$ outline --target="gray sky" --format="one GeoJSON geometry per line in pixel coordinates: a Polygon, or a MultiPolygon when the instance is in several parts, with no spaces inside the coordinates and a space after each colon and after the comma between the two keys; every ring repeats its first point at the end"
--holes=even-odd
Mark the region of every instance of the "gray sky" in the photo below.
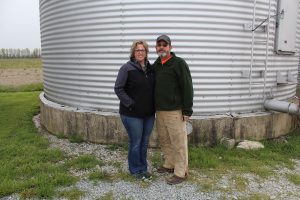
{"type": "Polygon", "coordinates": [[[39,0],[0,0],[0,48],[41,48],[40,39],[39,11],[39,0]]]}

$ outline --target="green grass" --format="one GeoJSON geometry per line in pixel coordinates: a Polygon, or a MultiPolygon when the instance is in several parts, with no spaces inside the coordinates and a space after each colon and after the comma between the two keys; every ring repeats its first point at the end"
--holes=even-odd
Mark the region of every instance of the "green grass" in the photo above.
{"type": "Polygon", "coordinates": [[[247,188],[249,182],[248,179],[244,178],[240,176],[233,176],[231,181],[233,182],[234,180],[234,184],[229,184],[235,186],[236,189],[240,192],[244,192],[248,189],[247,188]]]}
{"type": "Polygon", "coordinates": [[[12,85],[8,86],[0,85],[0,92],[25,92],[42,91],[43,89],[43,84],[41,83],[36,83],[32,84],[24,85],[14,86],[12,85]]]}
{"type": "Polygon", "coordinates": [[[67,161],[65,165],[69,168],[73,168],[81,170],[94,168],[97,165],[102,166],[104,165],[103,161],[99,160],[94,156],[90,155],[82,155],[74,159],[67,161]]]}
{"type": "Polygon", "coordinates": [[[245,198],[247,197],[240,198],[238,199],[243,200],[270,200],[270,197],[269,196],[264,194],[257,193],[255,194],[251,194],[249,197],[245,198]]]}
{"type": "MultiPolygon", "coordinates": [[[[17,192],[23,198],[54,198],[57,194],[56,189],[62,186],[69,186],[76,182],[76,178],[69,174],[69,170],[74,168],[81,170],[94,168],[97,165],[103,166],[103,161],[97,159],[93,156],[87,155],[74,158],[66,158],[59,149],[48,149],[48,141],[40,136],[33,124],[32,117],[39,112],[39,103],[38,96],[40,92],[18,92],[20,88],[12,92],[0,92],[0,198],[17,192]]],[[[257,174],[262,177],[266,177],[272,173],[274,169],[282,166],[293,169],[294,165],[292,159],[299,159],[300,155],[300,130],[290,134],[288,138],[288,143],[281,143],[269,141],[264,141],[265,148],[260,150],[252,151],[233,149],[229,150],[219,146],[213,148],[201,146],[190,146],[189,151],[189,166],[191,170],[199,173],[206,174],[208,178],[199,181],[202,186],[202,190],[212,190],[217,179],[230,170],[234,172],[251,172],[257,174]]],[[[101,172],[97,172],[88,175],[90,180],[115,180],[136,181],[126,172],[121,172],[112,176],[101,172]]],[[[154,166],[158,166],[162,164],[162,158],[159,149],[150,158],[151,162],[154,166]]],[[[245,190],[247,184],[246,180],[233,177],[237,185],[242,185],[237,188],[240,191],[245,190]]],[[[287,175],[290,181],[299,186],[299,175],[287,175]]],[[[71,191],[69,196],[81,196],[75,191],[71,191]]],[[[255,194],[248,199],[253,199],[260,198],[260,194],[255,194]]],[[[120,149],[115,145],[110,145],[108,149],[120,149]]],[[[125,150],[126,146],[121,145],[120,148],[125,150]]],[[[120,164],[116,162],[115,167],[120,167],[120,164]]],[[[24,91],[31,91],[30,88],[24,91]]]]}
{"type": "Polygon", "coordinates": [[[39,58],[30,58],[18,59],[14,58],[16,59],[0,59],[0,69],[19,69],[36,68],[41,68],[42,66],[42,60],[39,58]]]}
{"type": "Polygon", "coordinates": [[[110,144],[106,145],[106,146],[105,148],[112,151],[119,150],[127,152],[129,148],[128,143],[124,143],[120,144],[110,144]]]}
{"type": "Polygon", "coordinates": [[[290,181],[295,184],[295,185],[300,186],[300,175],[294,174],[287,174],[287,176],[289,180],[290,181]]]}
{"type": "Polygon", "coordinates": [[[82,136],[75,134],[71,134],[73,135],[69,136],[69,141],[72,143],[80,143],[84,142],[84,138],[83,140],[82,136]]]}
{"type": "Polygon", "coordinates": [[[226,172],[226,170],[234,170],[242,172],[251,172],[256,174],[262,177],[266,177],[272,174],[272,170],[279,166],[283,166],[289,168],[293,168],[294,164],[291,158],[299,158],[300,156],[300,137],[299,130],[290,134],[287,144],[283,143],[282,144],[270,141],[263,141],[265,148],[263,149],[252,151],[254,150],[250,150],[233,149],[229,150],[221,146],[217,146],[212,148],[206,147],[189,147],[189,166],[193,169],[199,169],[203,170],[212,169],[216,171],[222,172],[226,172]]]}
{"type": "Polygon", "coordinates": [[[202,183],[201,186],[201,190],[199,191],[206,192],[211,192],[213,189],[213,184],[209,182],[205,182],[207,183],[202,183]]]}
{"type": "Polygon", "coordinates": [[[75,133],[70,135],[69,136],[64,134],[65,133],[58,133],[56,136],[60,139],[67,139],[72,143],[80,143],[84,142],[84,140],[82,136],[75,133]]]}
{"type": "Polygon", "coordinates": [[[14,93],[0,93],[0,107],[1,109],[0,116],[0,175],[1,179],[0,184],[0,197],[6,196],[15,193],[19,193],[24,198],[31,198],[35,197],[42,198],[51,198],[55,193],[55,189],[60,186],[67,186],[73,184],[76,180],[75,178],[69,175],[68,170],[63,164],[58,164],[60,161],[66,159],[65,158],[61,151],[56,149],[52,150],[48,149],[48,141],[40,136],[33,124],[32,117],[39,112],[39,103],[38,96],[40,92],[16,92],[14,93]]]}
{"type": "Polygon", "coordinates": [[[91,172],[88,176],[89,180],[96,181],[106,180],[107,181],[112,181],[113,177],[112,175],[107,172],[103,171],[94,171],[96,172],[91,172]]]}
{"type": "Polygon", "coordinates": [[[113,196],[113,191],[109,191],[111,192],[106,192],[108,193],[104,194],[105,195],[96,199],[98,200],[113,200],[114,199],[113,196]]]}
{"type": "Polygon", "coordinates": [[[68,190],[64,191],[60,191],[58,194],[58,197],[65,198],[71,200],[79,200],[83,195],[84,197],[85,192],[82,191],[76,188],[75,188],[68,190]]]}
{"type": "Polygon", "coordinates": [[[69,138],[65,135],[63,134],[65,133],[59,133],[57,136],[56,134],[57,138],[61,139],[65,139],[69,138]]]}
{"type": "Polygon", "coordinates": [[[154,150],[153,154],[150,158],[151,162],[154,167],[158,167],[162,165],[163,163],[163,158],[161,154],[161,150],[159,149],[155,149],[157,150],[154,150]]]}
{"type": "Polygon", "coordinates": [[[108,165],[111,165],[116,168],[121,169],[122,167],[122,162],[114,161],[110,161],[112,162],[107,162],[108,165]]]}

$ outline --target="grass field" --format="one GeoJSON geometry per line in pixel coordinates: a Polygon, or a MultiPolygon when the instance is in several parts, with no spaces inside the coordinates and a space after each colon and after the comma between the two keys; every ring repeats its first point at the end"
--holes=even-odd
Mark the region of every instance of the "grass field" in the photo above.
{"type": "Polygon", "coordinates": [[[258,175],[264,178],[272,175],[274,170],[280,166],[282,167],[293,168],[295,163],[291,160],[300,158],[300,136],[299,131],[294,131],[296,132],[290,134],[288,139],[288,143],[280,143],[272,141],[262,141],[266,147],[263,149],[253,151],[237,149],[228,150],[221,146],[217,146],[213,148],[205,147],[191,147],[189,150],[190,167],[193,168],[209,170],[207,169],[213,169],[220,172],[221,175],[223,171],[233,170],[239,172],[250,172],[258,175]]]}
{"type": "MultiPolygon", "coordinates": [[[[283,142],[281,143],[270,140],[262,141],[265,146],[265,149],[255,150],[227,149],[222,146],[218,145],[214,147],[198,146],[189,146],[189,168],[198,171],[210,173],[210,171],[217,175],[221,176],[229,171],[234,171],[239,173],[250,172],[255,174],[263,178],[265,178],[273,174],[274,170],[278,169],[278,167],[284,167],[293,169],[295,163],[291,160],[300,158],[300,131],[298,130],[288,135],[287,139],[288,143],[283,142]]],[[[156,166],[161,165],[161,157],[159,152],[151,158],[151,162],[156,166]]]]}
{"type": "Polygon", "coordinates": [[[32,84],[16,86],[9,85],[9,86],[4,85],[0,85],[0,92],[23,92],[38,91],[42,91],[43,89],[43,84],[41,83],[34,83],[32,84]]]}
{"type": "Polygon", "coordinates": [[[42,77],[42,64],[41,59],[37,58],[27,58],[25,59],[0,59],[0,91],[17,91],[16,87],[22,86],[24,91],[25,89],[30,87],[33,88],[41,88],[42,82],[43,82],[42,77]],[[23,86],[25,85],[30,85],[28,86],[23,86]]]}
{"type": "Polygon", "coordinates": [[[1,110],[0,115],[0,169],[0,175],[1,179],[0,186],[0,197],[11,194],[16,192],[21,194],[24,197],[38,196],[42,198],[49,197],[54,195],[54,188],[60,186],[74,184],[75,178],[67,174],[67,168],[62,165],[57,164],[57,162],[63,159],[63,154],[58,150],[48,150],[48,141],[39,136],[32,122],[32,116],[38,113],[39,108],[38,97],[39,92],[20,92],[18,93],[0,93],[0,106],[1,110]]]}
{"type": "MultiPolygon", "coordinates": [[[[74,195],[83,195],[82,191],[73,191],[62,193],[57,193],[56,189],[62,186],[66,186],[74,184],[78,179],[70,174],[69,170],[74,168],[79,170],[90,169],[97,165],[102,166],[107,164],[98,160],[93,156],[83,156],[75,158],[68,158],[58,149],[49,149],[48,141],[39,135],[32,121],[32,117],[39,112],[39,107],[38,96],[40,91],[31,92],[24,90],[26,92],[0,92],[0,169],[0,198],[14,193],[18,193],[24,198],[54,198],[58,195],[69,195],[75,198],[74,195]]],[[[213,148],[204,146],[196,147],[191,146],[189,149],[189,164],[191,171],[207,174],[212,182],[212,184],[229,171],[233,171],[237,173],[244,172],[254,173],[262,177],[267,177],[273,173],[275,169],[282,167],[293,168],[294,166],[292,159],[299,159],[300,153],[300,137],[299,130],[289,135],[288,139],[288,143],[280,143],[269,141],[264,141],[266,148],[261,150],[254,151],[238,150],[237,149],[229,150],[219,146],[213,148]]],[[[157,150],[155,155],[151,157],[151,163],[155,166],[161,164],[160,150],[157,150]]],[[[99,181],[110,175],[100,174],[90,174],[89,180],[95,179],[99,181]]],[[[299,184],[299,175],[288,175],[288,178],[296,184],[299,184]]],[[[208,183],[197,180],[195,173],[192,180],[209,188],[208,183]]],[[[245,186],[247,182],[237,176],[235,182],[240,181],[239,187],[245,186]]],[[[122,175],[118,177],[127,177],[122,175]]]]}
{"type": "Polygon", "coordinates": [[[42,66],[42,62],[40,58],[27,58],[21,59],[21,58],[19,59],[0,59],[0,69],[20,69],[37,68],[41,68],[42,66]]]}
{"type": "MultiPolygon", "coordinates": [[[[70,174],[71,169],[81,170],[92,169],[96,166],[113,165],[110,163],[105,163],[92,155],[75,157],[69,157],[62,153],[61,149],[49,149],[49,142],[38,133],[32,121],[32,117],[39,112],[39,103],[38,96],[42,89],[42,84],[23,85],[15,87],[5,86],[0,86],[0,198],[16,193],[22,198],[54,199],[58,197],[64,197],[68,199],[77,199],[85,193],[75,189],[62,192],[56,190],[62,187],[72,185],[80,179],[70,174]]],[[[295,167],[294,159],[300,159],[300,132],[298,129],[287,137],[287,142],[263,141],[265,148],[260,150],[254,151],[240,150],[236,149],[228,150],[221,146],[212,147],[198,146],[189,146],[189,167],[191,170],[191,182],[199,184],[205,189],[210,190],[215,186],[219,178],[230,171],[237,175],[233,178],[240,192],[246,190],[247,186],[247,181],[239,176],[239,173],[252,173],[257,175],[263,179],[274,174],[274,170],[284,167],[291,169],[295,167]],[[203,179],[199,178],[198,174],[204,174],[209,178],[203,179]]],[[[101,181],[105,180],[114,181],[122,180],[131,181],[128,174],[121,173],[117,176],[112,176],[98,171],[88,174],[87,179],[94,181],[101,181]]],[[[158,148],[150,158],[150,162],[155,166],[159,166],[162,162],[160,151],[158,148]]],[[[6,69],[12,67],[16,67],[15,62],[22,62],[21,59],[12,59],[10,64],[9,60],[4,65],[6,59],[0,59],[0,68],[6,69]]],[[[300,185],[300,174],[287,174],[285,177],[296,185],[300,185]]],[[[39,59],[22,59],[26,62],[32,60],[36,65],[20,63],[19,68],[38,66],[39,59]]],[[[120,147],[112,144],[106,147],[112,150],[120,147]]],[[[262,199],[260,195],[252,199],[262,199]]],[[[108,193],[107,197],[109,200],[112,194],[108,193]]],[[[114,163],[120,167],[120,163],[114,163]]],[[[124,152],[128,149],[124,147],[124,152]]]]}
{"type": "Polygon", "coordinates": [[[52,198],[56,196],[56,188],[63,186],[67,186],[75,183],[77,178],[71,175],[69,169],[75,169],[82,170],[92,168],[102,163],[93,156],[66,157],[59,149],[49,149],[49,144],[47,140],[39,135],[32,121],[32,117],[39,112],[39,103],[38,96],[40,91],[34,92],[10,92],[0,93],[0,107],[1,109],[0,116],[0,175],[1,179],[0,184],[0,197],[6,196],[15,193],[19,193],[22,198],[30,198],[34,197],[45,198],[52,198]]]}

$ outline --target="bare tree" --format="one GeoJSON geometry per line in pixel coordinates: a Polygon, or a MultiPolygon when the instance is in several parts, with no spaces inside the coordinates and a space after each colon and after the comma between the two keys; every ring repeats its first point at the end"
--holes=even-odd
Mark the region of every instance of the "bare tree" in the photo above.
{"type": "Polygon", "coordinates": [[[31,51],[28,48],[24,49],[16,49],[8,48],[10,49],[1,48],[0,54],[0,58],[40,58],[41,56],[41,50],[40,48],[36,48],[31,51]]]}

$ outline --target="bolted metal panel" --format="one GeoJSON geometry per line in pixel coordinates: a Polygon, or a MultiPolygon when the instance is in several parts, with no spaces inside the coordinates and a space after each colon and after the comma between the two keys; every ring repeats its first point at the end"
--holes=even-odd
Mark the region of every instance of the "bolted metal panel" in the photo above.
{"type": "Polygon", "coordinates": [[[44,71],[44,88],[46,98],[60,104],[88,109],[92,109],[117,112],[119,101],[113,90],[115,80],[119,69],[129,58],[129,50],[133,40],[144,39],[150,44],[150,61],[154,62],[157,56],[155,52],[155,38],[161,34],[168,34],[171,38],[174,52],[179,56],[185,59],[189,65],[192,74],[194,89],[194,115],[200,115],[230,113],[240,113],[262,111],[264,98],[271,96],[283,100],[291,97],[295,94],[296,84],[277,84],[277,74],[278,70],[286,79],[289,71],[297,78],[298,70],[300,39],[300,22],[298,14],[296,45],[297,52],[292,55],[278,55],[274,53],[275,29],[276,19],[277,5],[277,0],[270,0],[270,10],[269,39],[267,43],[267,22],[254,31],[253,52],[253,59],[251,59],[252,39],[252,33],[250,29],[254,28],[267,18],[269,13],[269,0],[246,1],[242,0],[176,0],[171,2],[166,0],[101,0],[67,0],[63,1],[53,0],[40,0],[40,11],[43,67],[44,71]],[[255,6],[255,25],[252,25],[255,6]],[[266,48],[269,55],[266,59],[266,48]]]}

